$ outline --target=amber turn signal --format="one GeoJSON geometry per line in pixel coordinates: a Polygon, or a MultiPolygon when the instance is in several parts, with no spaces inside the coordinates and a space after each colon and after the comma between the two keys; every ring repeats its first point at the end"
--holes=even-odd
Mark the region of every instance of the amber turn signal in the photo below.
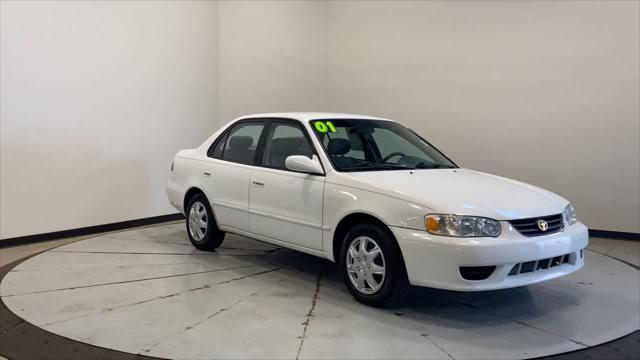
{"type": "Polygon", "coordinates": [[[438,232],[440,228],[440,225],[437,219],[433,217],[427,216],[425,219],[425,225],[428,230],[432,232],[438,232]]]}

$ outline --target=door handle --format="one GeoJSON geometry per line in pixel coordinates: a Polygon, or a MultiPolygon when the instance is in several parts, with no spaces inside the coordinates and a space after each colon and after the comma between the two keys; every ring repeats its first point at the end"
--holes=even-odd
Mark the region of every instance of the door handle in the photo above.
{"type": "Polygon", "coordinates": [[[262,182],[256,181],[252,181],[252,183],[256,186],[263,187],[265,184],[262,182]]]}
{"type": "Polygon", "coordinates": [[[207,171],[203,171],[202,174],[205,176],[210,176],[211,174],[211,173],[207,171]]]}

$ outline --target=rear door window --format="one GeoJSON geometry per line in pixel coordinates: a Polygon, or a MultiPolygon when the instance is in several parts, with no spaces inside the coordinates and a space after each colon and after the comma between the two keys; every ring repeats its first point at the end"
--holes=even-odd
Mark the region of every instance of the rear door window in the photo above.
{"type": "Polygon", "coordinates": [[[234,126],[229,133],[228,138],[224,145],[221,158],[223,160],[251,165],[255,165],[255,156],[258,143],[264,127],[264,122],[249,122],[245,123],[241,123],[234,126]]]}

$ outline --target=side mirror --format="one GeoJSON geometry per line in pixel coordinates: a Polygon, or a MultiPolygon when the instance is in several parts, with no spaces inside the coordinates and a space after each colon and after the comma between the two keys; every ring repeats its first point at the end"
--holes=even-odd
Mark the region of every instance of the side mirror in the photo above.
{"type": "Polygon", "coordinates": [[[303,155],[294,155],[288,156],[285,160],[285,164],[286,168],[293,171],[306,173],[313,174],[324,174],[323,169],[318,159],[315,155],[311,158],[303,155]]]}

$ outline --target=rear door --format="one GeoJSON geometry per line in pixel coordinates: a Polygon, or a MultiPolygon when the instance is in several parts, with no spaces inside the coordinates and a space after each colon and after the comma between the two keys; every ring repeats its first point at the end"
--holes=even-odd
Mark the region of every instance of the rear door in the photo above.
{"type": "Polygon", "coordinates": [[[217,139],[209,150],[208,155],[201,174],[201,183],[213,209],[218,225],[249,232],[248,208],[249,204],[249,185],[251,174],[256,157],[258,143],[265,125],[265,121],[242,120],[231,127],[217,139]]]}
{"type": "Polygon", "coordinates": [[[310,157],[314,156],[315,151],[307,133],[299,122],[291,120],[273,120],[265,131],[264,148],[259,151],[259,157],[251,175],[249,214],[251,232],[310,249],[322,250],[322,219],[323,197],[325,176],[295,172],[285,168],[285,158],[291,155],[304,155],[310,157]]]}

